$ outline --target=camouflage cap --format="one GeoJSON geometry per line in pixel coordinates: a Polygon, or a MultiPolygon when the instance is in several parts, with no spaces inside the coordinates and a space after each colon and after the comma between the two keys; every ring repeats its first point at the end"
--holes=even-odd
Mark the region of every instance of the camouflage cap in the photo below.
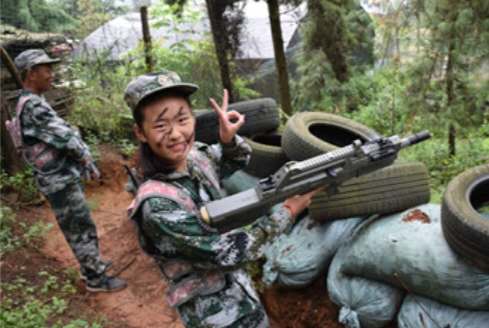
{"type": "Polygon", "coordinates": [[[30,69],[36,65],[45,64],[49,64],[56,63],[60,61],[60,59],[55,59],[48,56],[44,50],[40,49],[30,49],[25,51],[24,51],[17,56],[14,61],[17,68],[20,72],[30,69]]]}
{"type": "Polygon", "coordinates": [[[125,92],[124,98],[128,106],[134,111],[143,99],[158,92],[172,90],[182,94],[182,95],[187,96],[198,90],[198,86],[194,84],[181,82],[179,75],[174,72],[168,71],[161,71],[163,72],[152,73],[141,75],[131,81],[128,85],[125,92]]]}

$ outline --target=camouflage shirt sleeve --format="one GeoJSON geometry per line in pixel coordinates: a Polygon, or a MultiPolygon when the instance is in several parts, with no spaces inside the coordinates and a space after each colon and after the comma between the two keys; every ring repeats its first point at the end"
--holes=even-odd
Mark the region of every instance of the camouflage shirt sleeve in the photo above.
{"type": "Polygon", "coordinates": [[[234,266],[242,262],[255,260],[263,255],[263,245],[290,227],[292,220],[288,210],[279,206],[268,216],[263,217],[254,224],[245,228],[236,229],[222,234],[210,231],[195,215],[184,210],[176,203],[164,198],[151,198],[143,204],[143,214],[142,227],[145,234],[159,251],[166,255],[170,252],[178,250],[179,254],[196,261],[210,262],[219,266],[234,266]]]}
{"type": "Polygon", "coordinates": [[[212,161],[221,180],[231,175],[236,171],[243,168],[248,164],[252,150],[249,144],[240,136],[236,135],[231,144],[223,144],[221,143],[212,145],[200,144],[197,145],[198,149],[206,154],[212,161]]]}
{"type": "Polygon", "coordinates": [[[78,160],[89,154],[89,148],[82,140],[78,133],[64,120],[58,116],[56,112],[44,101],[37,97],[33,97],[26,103],[21,116],[22,132],[24,139],[33,138],[41,141],[52,146],[57,149],[62,150],[67,150],[70,156],[78,160]]]}

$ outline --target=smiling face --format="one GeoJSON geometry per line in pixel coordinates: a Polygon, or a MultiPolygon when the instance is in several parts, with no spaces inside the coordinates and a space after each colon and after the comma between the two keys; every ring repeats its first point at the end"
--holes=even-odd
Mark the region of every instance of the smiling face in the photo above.
{"type": "Polygon", "coordinates": [[[140,109],[143,114],[143,119],[141,125],[135,125],[135,131],[136,135],[141,142],[148,144],[154,154],[159,158],[165,166],[173,168],[178,171],[182,171],[186,169],[186,158],[194,142],[195,119],[192,114],[190,106],[186,99],[176,96],[165,96],[151,102],[140,109]]]}

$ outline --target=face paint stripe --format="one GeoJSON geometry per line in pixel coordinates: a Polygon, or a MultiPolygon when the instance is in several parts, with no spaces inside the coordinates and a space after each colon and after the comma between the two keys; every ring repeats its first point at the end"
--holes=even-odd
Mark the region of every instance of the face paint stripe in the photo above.
{"type": "Polygon", "coordinates": [[[154,121],[155,122],[160,121],[158,120],[163,120],[163,118],[164,114],[168,111],[168,107],[166,107],[162,110],[163,111],[159,113],[154,121]]]}

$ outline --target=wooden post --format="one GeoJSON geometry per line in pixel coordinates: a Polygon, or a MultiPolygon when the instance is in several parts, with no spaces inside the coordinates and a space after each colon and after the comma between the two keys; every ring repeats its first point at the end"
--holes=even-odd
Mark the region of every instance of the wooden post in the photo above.
{"type": "Polygon", "coordinates": [[[148,21],[147,7],[146,6],[142,6],[141,8],[140,6],[140,13],[142,25],[142,29],[144,45],[145,59],[147,71],[149,73],[153,71],[153,63],[151,51],[152,49],[151,38],[149,26],[148,21]]]}
{"type": "Polygon", "coordinates": [[[22,89],[23,87],[22,81],[19,73],[14,63],[11,58],[3,47],[0,47],[0,57],[3,63],[9,71],[14,79],[19,89],[22,89]]]}
{"type": "Polygon", "coordinates": [[[278,0],[268,0],[267,2],[268,6],[272,36],[274,51],[276,68],[278,76],[280,92],[280,101],[283,111],[288,115],[292,115],[292,110],[288,76],[287,64],[285,55],[280,21],[279,6],[278,0]]]}
{"type": "Polygon", "coordinates": [[[9,92],[3,90],[0,99],[0,111],[1,137],[0,141],[1,145],[1,164],[4,171],[12,175],[21,170],[24,166],[23,160],[17,153],[10,136],[7,132],[5,125],[5,120],[11,120],[12,118],[11,110],[15,107],[16,101],[22,88],[22,81],[19,73],[14,63],[6,50],[2,47],[0,47],[0,57],[3,64],[11,74],[20,90],[9,92]]]}

